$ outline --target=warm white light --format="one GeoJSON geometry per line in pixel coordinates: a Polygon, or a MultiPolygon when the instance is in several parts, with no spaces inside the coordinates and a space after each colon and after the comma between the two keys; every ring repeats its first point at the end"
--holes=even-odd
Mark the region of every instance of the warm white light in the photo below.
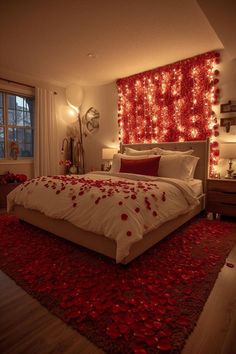
{"type": "Polygon", "coordinates": [[[225,143],[220,145],[220,156],[221,158],[232,159],[236,159],[236,142],[234,143],[225,143]]]}
{"type": "Polygon", "coordinates": [[[194,128],[192,128],[191,131],[191,136],[194,138],[196,138],[198,134],[198,129],[194,128]]]}
{"type": "Polygon", "coordinates": [[[153,116],[152,119],[153,122],[156,122],[157,121],[157,117],[155,116],[153,116]]]}
{"type": "Polygon", "coordinates": [[[70,84],[66,89],[66,97],[69,104],[77,108],[78,108],[82,105],[83,97],[83,91],[81,87],[79,85],[75,84],[70,84]]]}
{"type": "Polygon", "coordinates": [[[115,153],[116,154],[118,150],[118,149],[109,148],[106,148],[102,149],[102,159],[105,160],[112,160],[115,153]]]}
{"type": "Polygon", "coordinates": [[[74,109],[70,108],[68,108],[68,115],[71,117],[76,117],[77,119],[77,113],[74,109]]]}
{"type": "Polygon", "coordinates": [[[184,132],[184,127],[180,125],[178,125],[177,128],[180,132],[184,132]]]}

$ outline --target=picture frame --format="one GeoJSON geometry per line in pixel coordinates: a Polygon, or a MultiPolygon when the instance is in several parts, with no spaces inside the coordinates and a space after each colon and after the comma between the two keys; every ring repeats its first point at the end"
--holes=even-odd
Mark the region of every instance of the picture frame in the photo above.
{"type": "Polygon", "coordinates": [[[236,103],[234,103],[232,104],[231,102],[231,112],[236,112],[236,103]]]}
{"type": "Polygon", "coordinates": [[[232,126],[235,125],[236,125],[236,117],[230,117],[226,118],[220,118],[220,125],[221,127],[225,127],[226,134],[227,133],[229,133],[232,126]]]}
{"type": "Polygon", "coordinates": [[[220,106],[220,111],[221,113],[225,113],[236,112],[236,102],[228,101],[228,103],[222,104],[220,106]]]}
{"type": "Polygon", "coordinates": [[[230,104],[221,104],[220,109],[221,113],[224,113],[231,112],[231,108],[230,104]]]}

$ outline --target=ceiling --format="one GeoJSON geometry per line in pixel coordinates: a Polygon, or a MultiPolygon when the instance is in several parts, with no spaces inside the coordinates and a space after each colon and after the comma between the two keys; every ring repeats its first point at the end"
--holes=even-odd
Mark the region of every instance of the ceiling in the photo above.
{"type": "MultiPolygon", "coordinates": [[[[213,16],[220,2],[208,0],[155,0],[69,0],[0,0],[0,42],[4,44],[1,49],[0,64],[0,73],[25,75],[28,79],[45,81],[60,86],[65,87],[73,82],[82,85],[99,85],[111,82],[119,78],[154,68],[212,50],[225,48],[225,42],[232,50],[232,55],[236,57],[236,45],[233,36],[236,31],[231,34],[231,43],[227,42],[227,29],[221,37],[218,32],[222,26],[223,13],[213,16]],[[213,28],[217,29],[217,35],[213,28]]],[[[233,24],[233,16],[235,12],[230,9],[233,24]]],[[[228,1],[223,1],[224,7],[228,1]]]]}

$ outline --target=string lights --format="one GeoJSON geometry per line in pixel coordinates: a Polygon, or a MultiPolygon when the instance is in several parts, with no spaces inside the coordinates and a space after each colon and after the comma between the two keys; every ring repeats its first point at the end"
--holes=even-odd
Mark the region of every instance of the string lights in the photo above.
{"type": "Polygon", "coordinates": [[[215,52],[209,52],[191,58],[128,77],[117,80],[118,96],[118,111],[119,139],[124,143],[147,143],[181,141],[205,140],[208,136],[210,139],[210,175],[214,175],[218,163],[219,149],[217,140],[219,126],[214,112],[212,106],[218,104],[219,89],[217,88],[219,71],[215,69],[215,65],[219,63],[219,53],[215,52]]]}

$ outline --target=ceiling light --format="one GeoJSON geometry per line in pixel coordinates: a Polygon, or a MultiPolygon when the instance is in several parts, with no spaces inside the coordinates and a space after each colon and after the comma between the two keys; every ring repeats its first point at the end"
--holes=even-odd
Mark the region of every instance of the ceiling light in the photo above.
{"type": "Polygon", "coordinates": [[[91,59],[95,59],[97,57],[95,53],[91,52],[87,54],[87,57],[91,59]]]}

